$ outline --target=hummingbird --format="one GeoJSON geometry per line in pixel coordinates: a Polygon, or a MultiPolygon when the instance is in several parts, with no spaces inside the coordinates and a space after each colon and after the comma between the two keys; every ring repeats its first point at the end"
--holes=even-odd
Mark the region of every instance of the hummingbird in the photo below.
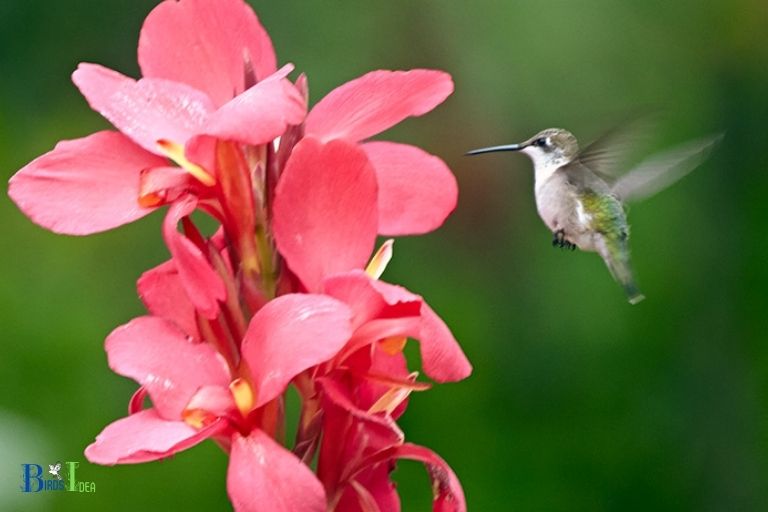
{"type": "Polygon", "coordinates": [[[628,149],[634,145],[637,133],[626,126],[611,130],[581,150],[575,136],[565,129],[551,128],[543,130],[524,142],[470,150],[467,155],[513,151],[526,154],[533,161],[535,176],[534,192],[538,213],[553,235],[552,245],[564,249],[596,252],[601,256],[613,278],[621,285],[630,303],[636,304],[645,298],[636,285],[630,261],[629,232],[625,204],[646,198],[677,181],[700,164],[715,144],[723,137],[719,134],[688,142],[647,158],[635,167],[625,172],[622,166],[628,149]]]}

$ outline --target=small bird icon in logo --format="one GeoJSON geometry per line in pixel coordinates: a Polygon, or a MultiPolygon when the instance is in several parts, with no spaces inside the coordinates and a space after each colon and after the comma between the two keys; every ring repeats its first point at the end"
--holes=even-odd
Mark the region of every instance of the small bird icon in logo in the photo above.
{"type": "Polygon", "coordinates": [[[53,464],[49,464],[49,473],[54,476],[59,480],[63,480],[59,472],[61,470],[62,466],[60,462],[59,463],[53,464]]]}

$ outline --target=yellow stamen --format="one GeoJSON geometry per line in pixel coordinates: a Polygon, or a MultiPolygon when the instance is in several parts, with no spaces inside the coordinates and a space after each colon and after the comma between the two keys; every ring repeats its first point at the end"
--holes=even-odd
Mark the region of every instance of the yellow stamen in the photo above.
{"type": "Polygon", "coordinates": [[[254,401],[254,395],[253,390],[248,382],[245,379],[237,378],[231,382],[229,387],[236,405],[238,409],[244,417],[253,409],[254,401]]]}
{"type": "Polygon", "coordinates": [[[185,409],[182,413],[182,418],[184,422],[196,429],[200,429],[210,424],[216,418],[211,413],[202,409],[185,409]]]}
{"type": "Polygon", "coordinates": [[[157,140],[158,147],[163,154],[188,172],[200,182],[207,186],[211,186],[215,185],[216,181],[215,177],[210,174],[201,167],[188,160],[185,155],[183,146],[177,143],[165,139],[157,140]]]}
{"type": "MultiPolygon", "coordinates": [[[[391,415],[394,410],[409,396],[413,389],[409,387],[393,387],[386,392],[369,408],[368,412],[372,414],[379,412],[385,412],[391,415]]],[[[415,380],[418,375],[418,372],[414,372],[409,375],[409,380],[415,380]]]]}
{"type": "Polygon", "coordinates": [[[386,268],[393,255],[393,246],[394,240],[390,239],[385,241],[372,258],[365,271],[372,279],[379,279],[386,268]]]}
{"type": "Polygon", "coordinates": [[[138,201],[140,206],[145,207],[143,208],[148,208],[160,205],[163,201],[162,195],[155,193],[150,193],[145,195],[140,196],[138,201]]]}
{"type": "Polygon", "coordinates": [[[391,337],[380,341],[379,347],[387,354],[390,355],[395,355],[403,350],[405,346],[407,341],[407,337],[391,337]]]}

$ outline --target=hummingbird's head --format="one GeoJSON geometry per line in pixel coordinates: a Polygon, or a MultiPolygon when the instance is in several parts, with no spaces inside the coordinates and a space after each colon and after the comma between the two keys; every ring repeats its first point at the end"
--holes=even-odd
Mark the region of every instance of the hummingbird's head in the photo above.
{"type": "Polygon", "coordinates": [[[529,139],[519,144],[513,144],[483,148],[467,152],[468,156],[482,153],[502,151],[519,151],[529,156],[537,168],[545,168],[562,165],[574,159],[578,153],[578,142],[574,135],[566,130],[558,128],[550,128],[541,131],[529,139]]]}
{"type": "Polygon", "coordinates": [[[526,141],[520,144],[520,151],[528,155],[533,161],[536,167],[540,166],[547,167],[555,165],[562,165],[572,160],[578,153],[578,144],[577,140],[573,134],[566,130],[558,128],[550,128],[541,131],[526,141]]]}

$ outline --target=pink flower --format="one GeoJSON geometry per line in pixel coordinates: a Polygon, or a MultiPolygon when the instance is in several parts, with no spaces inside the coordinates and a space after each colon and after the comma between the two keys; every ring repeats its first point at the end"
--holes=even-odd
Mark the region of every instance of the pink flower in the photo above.
{"type": "Polygon", "coordinates": [[[235,508],[240,511],[263,510],[325,510],[325,496],[321,485],[308,467],[273,439],[279,430],[280,396],[290,381],[301,372],[332,357],[349,338],[351,330],[349,309],[338,301],[321,295],[289,294],[273,300],[255,314],[242,341],[240,361],[227,360],[207,343],[199,343],[168,320],[156,317],[140,317],[114,331],[105,341],[110,367],[119,374],[133,378],[142,386],[138,397],[134,398],[130,415],[109,425],[86,450],[87,459],[98,464],[133,463],[162,459],[211,437],[230,453],[228,491],[235,508]],[[144,392],[151,398],[153,407],[139,410],[144,392]]]}
{"type": "MultiPolygon", "coordinates": [[[[376,211],[379,200],[376,173],[361,147],[342,138],[324,143],[308,136],[295,147],[276,190],[273,227],[276,244],[287,265],[308,291],[327,293],[342,300],[355,309],[360,325],[371,322],[387,307],[400,308],[409,307],[411,318],[398,324],[399,332],[388,335],[411,336],[422,340],[422,355],[425,371],[438,381],[459,380],[470,374],[471,367],[447,327],[421,298],[403,289],[372,280],[362,273],[342,274],[364,268],[372,252],[378,228],[376,211]]],[[[390,313],[392,320],[400,317],[390,313]]],[[[376,332],[371,332],[370,337],[375,338],[376,332]]]]}
{"type": "Polygon", "coordinates": [[[408,338],[418,340],[424,373],[438,383],[468,377],[472,368],[447,326],[420,296],[378,280],[391,253],[390,240],[368,265],[378,235],[420,234],[437,228],[457,205],[456,180],[442,160],[410,145],[368,140],[405,119],[431,111],[454,91],[450,75],[436,70],[374,71],[334,89],[307,114],[308,87],[305,75],[290,83],[290,64],[278,70],[271,41],[249,6],[241,0],[165,0],[150,13],[141,30],[138,54],[143,78],[136,80],[95,64],[80,64],[72,78],[91,106],[117,128],[60,144],[19,171],[10,182],[9,195],[32,220],[56,232],[82,235],[117,227],[168,204],[161,232],[172,259],[144,274],[138,281],[138,293],[152,316],[138,318],[112,332],[105,344],[111,369],[141,384],[129,404],[129,415],[107,426],[85,452],[90,461],[102,464],[135,463],[164,458],[210,438],[230,455],[227,489],[236,510],[398,510],[399,500],[389,476],[396,460],[408,458],[426,463],[435,486],[435,511],[464,511],[463,490],[448,465],[428,449],[406,443],[395,421],[404,412],[410,392],[430,388],[409,371],[403,350],[408,338]],[[300,425],[292,452],[284,447],[284,392],[292,383],[302,399],[300,425]],[[211,238],[203,236],[190,216],[201,209],[217,221],[219,228],[211,238]],[[319,450],[317,477],[308,463],[319,450]]]}
{"type": "MultiPolygon", "coordinates": [[[[355,142],[363,141],[393,126],[408,117],[424,115],[444,101],[453,92],[453,82],[447,73],[434,70],[417,69],[409,71],[373,71],[333,90],[312,108],[305,121],[305,135],[324,142],[339,139],[355,142]]],[[[383,235],[396,235],[419,234],[431,231],[439,227],[456,206],[458,191],[455,178],[442,160],[414,146],[389,142],[366,142],[361,145],[372,164],[378,182],[378,232],[383,235]]]]}
{"type": "MultiPolygon", "coordinates": [[[[277,177],[295,142],[301,138],[302,128],[286,132],[287,127],[303,123],[306,106],[306,83],[301,78],[295,88],[284,77],[292,67],[276,72],[276,59],[270,39],[250,7],[240,0],[165,0],[149,14],[141,30],[138,55],[143,78],[137,81],[95,64],[81,64],[72,77],[92,107],[110,121],[121,133],[107,131],[57,145],[53,150],[28,164],[11,179],[9,195],[34,222],[56,232],[83,235],[105,230],[133,221],[188,191],[202,198],[222,198],[239,210],[227,213],[214,205],[202,205],[231,224],[233,215],[253,210],[253,198],[228,195],[227,182],[235,178],[216,152],[215,139],[259,147],[283,135],[275,163],[263,162],[277,177]],[[179,167],[168,167],[166,158],[173,160],[179,167]]],[[[324,142],[338,138],[357,143],[393,126],[407,117],[422,115],[441,103],[454,89],[449,75],[440,71],[414,70],[405,72],[375,71],[341,86],[322,99],[306,118],[305,134],[324,142]]],[[[378,187],[378,233],[391,235],[424,233],[438,227],[456,206],[456,181],[442,160],[412,146],[387,142],[367,142],[361,145],[376,172],[378,187]]],[[[252,228],[253,218],[242,229],[252,228]]]]}
{"type": "Polygon", "coordinates": [[[214,139],[259,146],[280,136],[288,126],[302,123],[306,110],[305,99],[285,77],[291,66],[277,72],[271,41],[251,9],[240,0],[184,0],[180,2],[166,0],[150,13],[142,28],[139,44],[139,62],[144,78],[137,81],[96,64],[80,64],[72,78],[90,104],[120,131],[102,131],[85,138],[60,143],[56,148],[25,166],[10,181],[9,195],[33,221],[56,232],[83,235],[112,228],[146,215],[157,205],[173,200],[183,191],[192,191],[201,198],[217,196],[214,185],[225,176],[218,176],[214,139]],[[167,158],[180,166],[168,168],[167,158]]]}

